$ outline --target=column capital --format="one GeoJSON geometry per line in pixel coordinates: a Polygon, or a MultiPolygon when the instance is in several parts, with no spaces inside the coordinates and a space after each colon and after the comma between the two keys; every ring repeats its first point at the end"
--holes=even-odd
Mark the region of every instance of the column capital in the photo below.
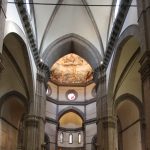
{"type": "Polygon", "coordinates": [[[31,126],[38,127],[39,122],[39,118],[38,120],[37,116],[33,115],[27,115],[25,118],[25,122],[26,126],[31,126]]]}
{"type": "Polygon", "coordinates": [[[141,67],[139,71],[141,74],[142,81],[147,80],[145,79],[150,78],[150,51],[146,51],[142,57],[140,61],[141,67]]]}
{"type": "Polygon", "coordinates": [[[105,116],[107,117],[99,118],[97,121],[97,123],[101,122],[101,124],[102,124],[104,128],[110,128],[108,127],[115,128],[116,126],[117,118],[114,116],[105,116]]]}

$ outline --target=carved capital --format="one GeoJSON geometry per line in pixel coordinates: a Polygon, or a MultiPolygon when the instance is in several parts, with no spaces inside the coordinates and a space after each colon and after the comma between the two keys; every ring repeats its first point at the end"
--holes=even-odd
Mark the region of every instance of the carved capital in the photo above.
{"type": "Polygon", "coordinates": [[[140,61],[141,67],[139,71],[141,73],[141,77],[142,81],[147,80],[145,79],[150,78],[150,51],[147,51],[143,56],[140,61]]]}
{"type": "Polygon", "coordinates": [[[102,128],[116,128],[116,123],[117,121],[116,117],[110,116],[106,116],[108,117],[99,118],[97,122],[97,123],[101,122],[102,126],[104,127],[102,128]]]}
{"type": "Polygon", "coordinates": [[[112,117],[110,116],[105,119],[107,120],[104,120],[103,125],[104,128],[116,128],[116,124],[117,120],[116,117],[112,117]]]}
{"type": "Polygon", "coordinates": [[[39,120],[36,116],[32,115],[27,115],[25,118],[25,122],[26,126],[29,126],[38,127],[39,121],[39,120]]]}

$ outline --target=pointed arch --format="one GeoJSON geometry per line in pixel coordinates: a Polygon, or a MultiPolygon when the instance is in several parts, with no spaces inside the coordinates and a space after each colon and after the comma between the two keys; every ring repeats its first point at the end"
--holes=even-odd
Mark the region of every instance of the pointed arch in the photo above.
{"type": "Polygon", "coordinates": [[[84,123],[85,119],[85,116],[82,111],[75,107],[69,106],[71,107],[68,107],[59,112],[57,116],[59,116],[57,118],[58,122],[60,118],[65,114],[69,112],[73,112],[80,116],[84,123]]]}
{"type": "Polygon", "coordinates": [[[54,62],[65,55],[70,53],[74,53],[85,59],[92,67],[94,69],[100,66],[100,62],[102,59],[102,58],[99,53],[97,49],[96,49],[94,45],[92,45],[89,41],[78,35],[73,33],[71,33],[66,35],[65,35],[59,38],[50,44],[45,51],[42,56],[44,63],[50,67],[51,67],[54,62]]]}

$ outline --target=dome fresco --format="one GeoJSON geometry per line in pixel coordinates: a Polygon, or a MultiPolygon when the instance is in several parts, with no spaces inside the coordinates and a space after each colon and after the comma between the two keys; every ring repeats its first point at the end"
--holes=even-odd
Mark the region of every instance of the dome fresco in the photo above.
{"type": "Polygon", "coordinates": [[[67,84],[86,83],[92,80],[93,78],[93,71],[91,67],[84,59],[77,55],[72,53],[69,54],[64,56],[57,61],[55,63],[50,70],[51,74],[50,79],[51,77],[51,80],[61,84],[67,84]]]}

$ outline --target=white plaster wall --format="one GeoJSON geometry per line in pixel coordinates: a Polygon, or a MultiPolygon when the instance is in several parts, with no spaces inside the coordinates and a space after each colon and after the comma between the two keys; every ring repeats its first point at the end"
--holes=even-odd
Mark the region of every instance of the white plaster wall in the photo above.
{"type": "Polygon", "coordinates": [[[117,92],[116,97],[116,98],[125,93],[130,93],[134,95],[142,101],[142,94],[141,90],[142,92],[141,86],[142,88],[141,81],[141,77],[139,72],[140,64],[138,63],[139,61],[138,59],[136,63],[138,64],[133,65],[131,69],[128,72],[128,73],[124,79],[122,83],[117,92]]]}
{"type": "Polygon", "coordinates": [[[117,115],[121,123],[122,131],[123,131],[122,134],[123,149],[126,150],[141,150],[141,137],[140,120],[139,111],[136,105],[132,102],[127,99],[119,104],[117,108],[117,115]]]}
{"type": "Polygon", "coordinates": [[[14,92],[14,90],[19,92],[23,94],[25,97],[26,95],[25,90],[22,85],[23,84],[18,73],[16,69],[10,60],[6,55],[3,55],[4,61],[3,60],[3,64],[5,68],[5,69],[6,70],[2,71],[0,81],[0,85],[4,85],[2,86],[0,86],[0,96],[1,96],[8,92],[13,90],[14,92]],[[6,60],[8,61],[5,61],[6,60]]]}
{"type": "MultiPolygon", "coordinates": [[[[104,7],[100,6],[102,7],[90,7],[91,10],[98,28],[101,36],[104,48],[104,50],[106,50],[107,38],[108,38],[107,36],[107,32],[109,24],[110,13],[111,11],[111,7],[104,7]]],[[[89,4],[96,4],[94,5],[103,4],[111,4],[111,1],[109,0],[87,0],[89,4]]]]}
{"type": "MultiPolygon", "coordinates": [[[[37,32],[38,38],[38,47],[40,47],[41,42],[44,32],[45,29],[50,18],[49,16],[51,15],[55,6],[45,5],[34,5],[36,20],[37,29],[38,33],[37,32]],[[42,22],[41,20],[42,17],[42,22]],[[41,13],[42,11],[43,13],[41,13]],[[42,14],[44,13],[44,15],[42,14]]],[[[43,3],[50,3],[50,2],[54,3],[57,1],[55,0],[42,0],[43,3]]],[[[41,0],[36,0],[36,2],[41,2],[41,0]]]]}
{"type": "Polygon", "coordinates": [[[136,124],[129,128],[129,129],[122,133],[123,141],[123,149],[126,150],[142,150],[141,143],[142,145],[141,141],[141,138],[139,132],[140,134],[140,123],[136,123],[136,124]]]}
{"type": "Polygon", "coordinates": [[[56,119],[56,115],[57,105],[48,101],[46,101],[46,116],[50,118],[56,119]]]}
{"type": "MultiPolygon", "coordinates": [[[[15,4],[13,4],[7,3],[6,19],[6,21],[11,21],[15,23],[20,27],[23,32],[24,35],[25,33],[25,32],[21,21],[19,15],[15,4]]],[[[14,0],[10,0],[13,2],[14,2],[14,0]]]]}
{"type": "Polygon", "coordinates": [[[56,85],[51,82],[49,82],[50,87],[52,91],[51,95],[49,96],[52,98],[56,100],[57,100],[58,94],[58,90],[57,85],[56,85]]]}
{"type": "Polygon", "coordinates": [[[59,101],[68,101],[67,97],[66,96],[66,92],[69,90],[75,90],[78,94],[78,96],[76,100],[74,101],[85,101],[85,95],[84,97],[85,89],[84,87],[70,87],[60,86],[59,89],[59,99],[58,97],[59,101]]]}
{"type": "Polygon", "coordinates": [[[86,120],[96,118],[96,102],[93,103],[86,106],[86,120]]]}
{"type": "MultiPolygon", "coordinates": [[[[137,7],[133,7],[131,6],[129,9],[128,13],[123,26],[121,31],[120,34],[129,26],[133,24],[138,24],[138,18],[137,11],[137,7]]],[[[132,1],[131,5],[137,5],[136,0],[132,0],[132,1]]]]}
{"type": "MultiPolygon", "coordinates": [[[[62,36],[70,33],[74,33],[79,35],[91,42],[100,52],[100,47],[98,39],[95,31],[91,21],[89,17],[85,8],[86,7],[73,7],[61,6],[58,11],[55,17],[51,26],[51,27],[47,33],[46,37],[44,41],[42,51],[43,51],[47,48],[49,44],[57,39],[62,36]]],[[[77,1],[71,0],[67,1],[65,0],[64,3],[73,3],[82,4],[82,2],[81,1],[77,1]]]]}
{"type": "Polygon", "coordinates": [[[87,86],[86,87],[86,93],[85,91],[86,100],[90,100],[90,99],[94,98],[92,94],[92,91],[95,86],[95,83],[93,83],[87,86]]]}

